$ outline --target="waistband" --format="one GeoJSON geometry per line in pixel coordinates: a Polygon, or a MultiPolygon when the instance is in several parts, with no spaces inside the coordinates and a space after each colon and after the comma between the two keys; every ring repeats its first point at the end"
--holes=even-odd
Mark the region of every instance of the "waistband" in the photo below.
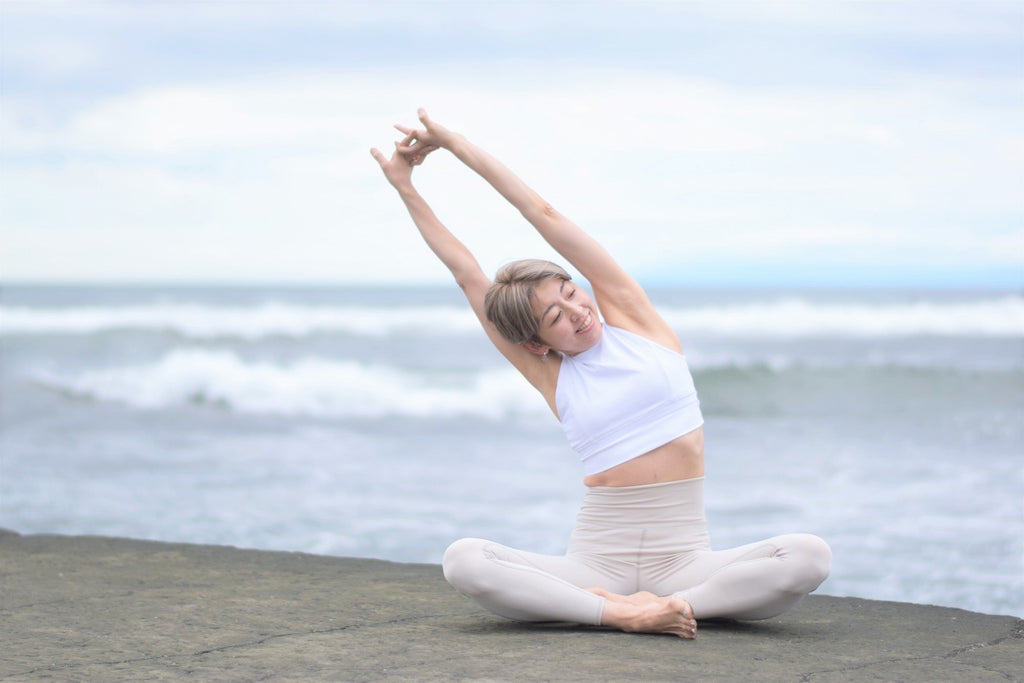
{"type": "Polygon", "coordinates": [[[704,476],[676,481],[621,487],[590,487],[585,494],[577,521],[599,525],[634,526],[648,526],[662,523],[673,524],[692,522],[704,522],[704,476]]]}
{"type": "Polygon", "coordinates": [[[593,493],[618,498],[645,497],[658,495],[661,490],[676,490],[685,491],[698,488],[702,490],[705,477],[701,476],[671,481],[629,486],[597,486],[587,487],[588,494],[593,493]]]}

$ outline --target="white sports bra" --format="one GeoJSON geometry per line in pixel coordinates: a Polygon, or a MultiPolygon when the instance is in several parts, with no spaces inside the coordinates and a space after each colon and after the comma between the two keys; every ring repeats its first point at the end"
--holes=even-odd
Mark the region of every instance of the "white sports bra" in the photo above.
{"type": "Polygon", "coordinates": [[[681,354],[629,331],[604,324],[600,341],[593,347],[574,356],[563,355],[557,381],[555,398],[562,429],[574,450],[580,455],[586,476],[599,473],[646,453],[700,427],[703,423],[695,387],[685,357],[681,354]]]}

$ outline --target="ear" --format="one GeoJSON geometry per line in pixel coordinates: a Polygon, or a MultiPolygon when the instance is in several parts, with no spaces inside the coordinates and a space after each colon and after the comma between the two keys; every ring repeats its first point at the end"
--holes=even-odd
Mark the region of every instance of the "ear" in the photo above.
{"type": "Polygon", "coordinates": [[[550,347],[533,341],[529,341],[521,344],[522,347],[531,353],[540,356],[545,356],[550,351],[550,347]]]}

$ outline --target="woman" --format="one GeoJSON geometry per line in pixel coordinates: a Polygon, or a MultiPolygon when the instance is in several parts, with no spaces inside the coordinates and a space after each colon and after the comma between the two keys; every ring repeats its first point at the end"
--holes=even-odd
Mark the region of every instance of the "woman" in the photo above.
{"type": "Polygon", "coordinates": [[[492,342],[542,395],[584,463],[587,492],[565,556],[549,556],[517,550],[481,539],[462,539],[449,546],[443,561],[444,576],[456,589],[499,615],[523,621],[559,621],[608,626],[631,632],[661,632],[693,639],[699,618],[767,619],[790,608],[827,578],[832,552],[820,538],[795,533],[724,551],[710,551],[703,508],[704,442],[699,404],[679,339],[653,307],[642,288],[596,241],[545,202],[506,167],[472,143],[431,120],[421,108],[419,130],[396,126],[405,136],[389,159],[376,148],[370,151],[408,209],[424,240],[455,277],[492,342]],[[521,212],[547,242],[585,277],[593,289],[593,299],[559,267],[544,261],[518,261],[503,267],[492,283],[465,246],[444,227],[411,183],[411,171],[436,149],[446,149],[482,177],[521,212]]]}

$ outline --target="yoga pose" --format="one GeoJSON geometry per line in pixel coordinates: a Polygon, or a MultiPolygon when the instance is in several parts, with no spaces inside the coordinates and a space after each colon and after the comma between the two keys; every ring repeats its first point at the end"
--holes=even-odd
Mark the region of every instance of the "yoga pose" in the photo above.
{"type": "Polygon", "coordinates": [[[667,633],[693,639],[699,618],[765,619],[782,613],[819,586],[829,573],[832,552],[822,539],[808,534],[783,535],[729,550],[710,550],[703,505],[704,440],[699,402],[679,339],[653,306],[642,288],[599,243],[548,204],[505,166],[465,138],[436,123],[419,110],[420,129],[395,126],[404,136],[389,158],[377,149],[370,151],[405,204],[424,240],[451,272],[492,342],[543,396],[583,464],[587,491],[565,556],[550,556],[513,549],[484,539],[459,539],[445,551],[443,573],[454,588],[496,614],[522,621],[569,622],[614,627],[625,631],[667,633]],[[492,283],[468,249],[442,224],[411,183],[412,169],[438,148],[448,151],[488,182],[529,221],[541,236],[591,284],[593,298],[554,263],[535,260],[517,261],[502,267],[492,283]]]}

